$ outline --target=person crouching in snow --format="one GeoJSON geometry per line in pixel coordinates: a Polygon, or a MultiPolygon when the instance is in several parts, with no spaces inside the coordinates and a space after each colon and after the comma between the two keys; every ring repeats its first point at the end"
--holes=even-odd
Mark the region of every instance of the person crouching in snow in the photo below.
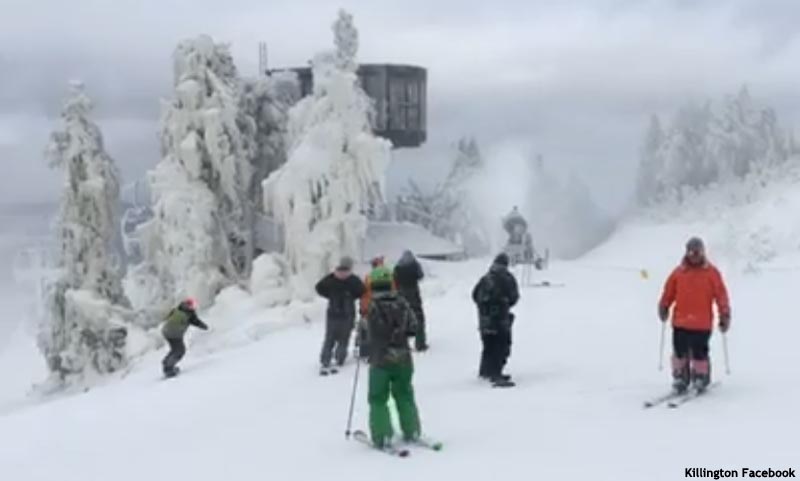
{"type": "Polygon", "coordinates": [[[412,441],[419,438],[421,431],[420,422],[412,385],[413,363],[408,338],[415,335],[416,321],[414,312],[407,302],[394,291],[392,273],[388,268],[378,267],[371,272],[372,299],[368,307],[367,320],[367,338],[370,346],[369,363],[369,379],[368,398],[370,409],[369,421],[372,441],[376,447],[383,448],[391,443],[394,433],[388,403],[390,394],[394,399],[403,436],[406,441],[412,441]]]}
{"type": "Polygon", "coordinates": [[[170,350],[162,362],[164,375],[167,377],[172,377],[178,374],[179,370],[177,364],[183,357],[186,351],[186,347],[184,341],[184,336],[190,325],[197,327],[203,330],[208,330],[208,326],[198,318],[196,311],[197,307],[197,301],[193,298],[188,298],[180,303],[177,307],[172,309],[167,316],[164,324],[162,328],[162,334],[168,343],[170,350]]]}
{"type": "Polygon", "coordinates": [[[678,392],[685,392],[690,384],[699,391],[704,390],[710,382],[709,342],[713,327],[713,304],[716,303],[719,319],[720,330],[724,333],[730,328],[731,312],[727,290],[720,272],[707,260],[703,241],[695,236],[686,243],[686,253],[680,266],[673,271],[666,282],[659,305],[659,317],[662,322],[667,322],[672,308],[673,342],[672,371],[673,377],[673,388],[678,392]]]}
{"type": "Polygon", "coordinates": [[[320,373],[324,375],[337,370],[329,368],[335,353],[335,359],[338,366],[342,366],[346,360],[349,341],[355,324],[356,309],[355,304],[364,293],[365,289],[364,285],[360,279],[352,273],[353,259],[345,256],[340,261],[333,273],[327,275],[316,284],[317,293],[328,300],[328,305],[326,313],[326,329],[320,357],[321,369],[320,373]]]}

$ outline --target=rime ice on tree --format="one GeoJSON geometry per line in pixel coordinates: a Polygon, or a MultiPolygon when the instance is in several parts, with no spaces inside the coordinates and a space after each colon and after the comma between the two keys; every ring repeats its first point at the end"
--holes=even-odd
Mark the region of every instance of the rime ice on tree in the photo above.
{"type": "Polygon", "coordinates": [[[333,26],[337,51],[318,54],[313,60],[314,91],[312,95],[300,101],[289,113],[289,153],[287,163],[263,183],[265,209],[273,214],[284,230],[286,255],[294,278],[295,297],[311,298],[313,283],[344,255],[359,257],[367,225],[366,212],[382,199],[384,176],[390,157],[390,143],[374,136],[369,122],[370,100],[359,86],[355,72],[355,55],[357,47],[357,35],[350,16],[343,11],[333,26]]]}
{"type": "Polygon", "coordinates": [[[640,205],[654,204],[671,199],[681,201],[687,193],[716,183],[762,175],[781,167],[786,166],[793,154],[792,137],[787,135],[779,126],[775,112],[770,108],[758,108],[754,103],[747,89],[743,87],[737,95],[727,96],[717,109],[709,102],[699,105],[690,103],[679,109],[668,128],[663,128],[658,118],[654,116],[648,129],[641,155],[639,176],[637,188],[637,199],[640,205]]]}
{"type": "Polygon", "coordinates": [[[41,320],[38,342],[55,380],[65,382],[90,375],[114,372],[126,363],[125,344],[127,331],[118,313],[128,304],[122,289],[116,246],[119,225],[117,207],[119,200],[118,174],[112,158],[105,152],[101,130],[88,118],[93,106],[79,82],[73,82],[70,95],[64,104],[62,112],[63,129],[53,132],[48,149],[51,167],[63,169],[66,178],[56,228],[59,276],[49,288],[46,301],[49,313],[41,320]]]}
{"type": "Polygon", "coordinates": [[[253,172],[250,161],[256,154],[255,121],[240,108],[241,86],[228,46],[214,43],[207,35],[179,43],[174,55],[175,93],[173,100],[164,103],[161,122],[162,160],[149,176],[154,204],[154,220],[142,229],[145,262],[132,273],[131,282],[146,287],[155,299],[142,299],[146,305],[165,307],[184,295],[193,295],[206,304],[224,286],[246,277],[251,269],[253,242],[253,202],[248,196],[253,172]]]}
{"type": "Polygon", "coordinates": [[[299,86],[296,74],[288,72],[279,72],[266,77],[245,80],[242,85],[241,108],[244,114],[242,118],[253,122],[246,121],[240,122],[240,127],[245,138],[255,138],[251,151],[250,162],[252,173],[248,190],[248,198],[256,203],[256,210],[263,210],[262,205],[263,200],[262,181],[286,162],[286,139],[289,108],[296,103],[300,96],[299,86]]]}
{"type": "Polygon", "coordinates": [[[447,176],[430,193],[426,193],[416,182],[410,180],[407,195],[403,196],[400,203],[404,220],[408,220],[421,224],[433,233],[461,244],[469,255],[485,254],[490,248],[489,234],[485,228],[482,220],[476,217],[477,208],[470,191],[474,187],[472,184],[486,166],[476,139],[472,138],[461,138],[456,145],[456,153],[447,176]]]}

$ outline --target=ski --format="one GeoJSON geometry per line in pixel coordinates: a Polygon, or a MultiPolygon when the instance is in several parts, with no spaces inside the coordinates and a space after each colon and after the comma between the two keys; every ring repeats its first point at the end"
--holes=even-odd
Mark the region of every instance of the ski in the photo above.
{"type": "Polygon", "coordinates": [[[669,408],[677,408],[689,402],[705,395],[714,387],[719,383],[710,383],[704,390],[700,391],[693,389],[679,397],[669,402],[668,405],[669,408]]]}
{"type": "Polygon", "coordinates": [[[391,445],[386,447],[380,448],[375,446],[364,431],[357,430],[352,433],[352,438],[357,441],[375,450],[392,456],[401,457],[408,457],[410,453],[409,449],[399,448],[391,445]]]}
{"type": "Polygon", "coordinates": [[[644,402],[643,406],[645,409],[654,407],[669,401],[684,395],[673,390],[668,393],[648,400],[644,402]]]}
{"type": "Polygon", "coordinates": [[[541,282],[528,284],[529,287],[538,288],[553,287],[551,288],[560,287],[564,287],[567,285],[564,283],[552,283],[548,281],[545,281],[541,282]]]}
{"type": "Polygon", "coordinates": [[[407,444],[412,446],[416,446],[429,449],[435,451],[441,451],[443,448],[443,443],[429,438],[424,436],[422,436],[417,439],[412,441],[408,441],[407,444]]]}

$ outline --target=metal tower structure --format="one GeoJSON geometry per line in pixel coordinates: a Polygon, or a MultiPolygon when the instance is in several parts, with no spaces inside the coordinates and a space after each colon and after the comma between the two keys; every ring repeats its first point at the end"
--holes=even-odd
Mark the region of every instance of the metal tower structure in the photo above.
{"type": "Polygon", "coordinates": [[[267,46],[266,42],[259,42],[259,76],[263,76],[267,75],[268,71],[268,53],[267,46]]]}

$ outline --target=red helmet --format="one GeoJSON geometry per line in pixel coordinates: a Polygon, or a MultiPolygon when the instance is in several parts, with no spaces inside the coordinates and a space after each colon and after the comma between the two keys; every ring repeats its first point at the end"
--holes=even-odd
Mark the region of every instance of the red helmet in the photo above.
{"type": "Polygon", "coordinates": [[[192,297],[188,297],[190,298],[185,299],[183,303],[189,308],[192,310],[196,310],[198,306],[197,300],[192,297]]]}

